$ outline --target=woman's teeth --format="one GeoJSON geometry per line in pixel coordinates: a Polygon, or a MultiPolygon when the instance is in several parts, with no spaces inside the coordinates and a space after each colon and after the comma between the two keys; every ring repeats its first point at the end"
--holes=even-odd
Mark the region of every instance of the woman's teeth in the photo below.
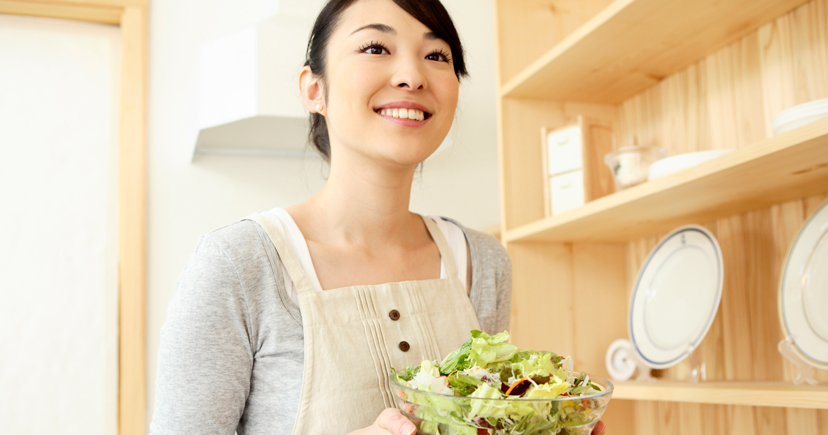
{"type": "Polygon", "coordinates": [[[380,110],[380,114],[384,116],[394,117],[395,118],[406,119],[422,121],[425,119],[425,113],[422,111],[414,109],[396,108],[391,109],[384,109],[380,110]]]}

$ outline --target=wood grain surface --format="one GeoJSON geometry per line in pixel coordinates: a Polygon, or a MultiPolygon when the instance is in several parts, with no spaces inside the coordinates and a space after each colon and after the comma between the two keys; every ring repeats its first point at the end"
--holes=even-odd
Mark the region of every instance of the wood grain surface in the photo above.
{"type": "MultiPolygon", "coordinates": [[[[771,117],[788,107],[828,96],[828,1],[815,0],[761,27],[758,31],[730,45],[623,103],[619,110],[620,126],[623,136],[635,135],[674,154],[691,151],[748,146],[771,136],[771,117]]],[[[704,223],[717,237],[722,248],[725,267],[725,281],[720,309],[703,346],[707,377],[712,381],[792,381],[796,369],[777,352],[776,345],[784,336],[778,317],[777,299],[779,279],[790,245],[807,219],[828,197],[823,193],[704,223]]],[[[795,398],[787,398],[790,409],[725,405],[706,405],[702,419],[713,426],[702,430],[693,423],[699,412],[696,404],[682,403],[653,409],[652,402],[636,402],[637,416],[651,412],[677,412],[684,417],[681,432],[712,434],[801,434],[814,435],[828,433],[828,410],[794,408],[795,398]]],[[[628,250],[628,273],[636,275],[646,255],[662,234],[630,242],[628,250]]],[[[672,419],[666,418],[650,419],[647,427],[637,425],[639,434],[671,433],[675,428],[672,419]]],[[[690,364],[686,361],[678,366],[658,373],[665,380],[685,380],[690,364]]],[[[828,372],[820,371],[816,376],[823,382],[828,381],[828,372]]]]}
{"type": "MultiPolygon", "coordinates": [[[[514,239],[515,228],[540,224],[544,220],[540,155],[537,132],[541,126],[554,127],[597,112],[612,123],[617,146],[627,145],[635,136],[641,144],[665,147],[670,154],[730,148],[748,151],[772,137],[772,116],[794,105],[828,97],[828,0],[813,0],[766,23],[719,50],[684,67],[615,106],[578,104],[550,99],[501,97],[501,152],[503,157],[504,235],[514,266],[513,334],[516,345],[562,352],[576,352],[576,363],[594,369],[612,337],[606,331],[617,331],[616,338],[626,338],[626,317],[634,281],[649,252],[670,229],[654,218],[651,228],[615,243],[514,239]],[[553,302],[568,309],[544,321],[540,304],[553,302]],[[584,319],[585,301],[596,301],[592,306],[604,305],[598,315],[584,319]],[[543,332],[552,327],[557,333],[543,332]],[[615,291],[622,297],[608,296],[615,291]]],[[[706,368],[707,385],[689,386],[690,360],[666,370],[656,371],[660,390],[651,391],[642,386],[635,395],[622,387],[611,405],[623,410],[606,415],[610,433],[663,434],[763,434],[816,435],[828,433],[828,410],[823,409],[824,387],[817,393],[792,387],[795,369],[775,348],[784,335],[778,317],[777,299],[780,274],[791,243],[809,216],[828,198],[828,185],[815,184],[786,198],[714,215],[699,214],[693,222],[707,228],[716,236],[722,248],[725,271],[723,294],[718,313],[699,351],[706,368]],[[775,388],[781,388],[779,406],[767,406],[775,388]]],[[[520,40],[550,36],[556,31],[544,28],[540,15],[521,30],[514,29],[526,10],[511,8],[516,2],[495,0],[499,15],[500,81],[505,84],[556,41],[554,36],[533,50],[518,48],[520,40]]],[[[747,191],[753,184],[737,177],[704,188],[728,190],[730,183],[742,183],[747,191]]],[[[811,151],[828,157],[828,147],[821,143],[811,151]]],[[[828,370],[814,373],[821,382],[828,382],[828,370]]],[[[544,2],[527,2],[526,8],[541,8],[544,2]]]]}

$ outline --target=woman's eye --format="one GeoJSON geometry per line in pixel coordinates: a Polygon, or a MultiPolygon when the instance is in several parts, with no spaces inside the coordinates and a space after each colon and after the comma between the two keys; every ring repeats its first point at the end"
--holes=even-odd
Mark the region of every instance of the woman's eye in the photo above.
{"type": "Polygon", "coordinates": [[[388,54],[388,52],[386,48],[380,45],[373,45],[363,49],[362,52],[369,54],[377,55],[388,54]]]}
{"type": "Polygon", "coordinates": [[[440,51],[436,51],[426,56],[427,61],[428,60],[444,62],[448,62],[448,56],[444,53],[440,51]]]}

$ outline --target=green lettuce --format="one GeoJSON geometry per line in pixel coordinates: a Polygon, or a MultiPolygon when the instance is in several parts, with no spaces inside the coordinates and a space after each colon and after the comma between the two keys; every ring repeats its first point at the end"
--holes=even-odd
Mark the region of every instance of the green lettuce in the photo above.
{"type": "Polygon", "coordinates": [[[455,395],[468,396],[474,392],[483,382],[482,380],[459,372],[455,372],[447,377],[449,385],[455,393],[455,395]]]}
{"type": "Polygon", "coordinates": [[[423,373],[428,374],[436,378],[441,376],[440,371],[433,361],[428,360],[424,360],[420,365],[419,372],[423,373]]]}
{"type": "MultiPolygon", "coordinates": [[[[502,401],[488,400],[471,400],[471,415],[486,418],[504,418],[507,414],[507,407],[502,406],[502,401]]],[[[502,395],[500,391],[492,387],[483,382],[469,397],[481,399],[501,399],[502,395]]]]}
{"type": "Polygon", "coordinates": [[[525,377],[538,378],[555,378],[548,381],[550,382],[556,381],[563,382],[567,377],[566,371],[555,362],[556,355],[550,352],[544,352],[522,351],[520,355],[516,355],[512,360],[510,367],[515,378],[525,377]]]}
{"type": "Polygon", "coordinates": [[[456,370],[466,370],[474,366],[484,367],[489,364],[506,361],[513,357],[518,351],[517,347],[507,342],[509,338],[509,334],[505,331],[492,336],[484,332],[477,330],[473,330],[469,339],[459,348],[444,359],[440,365],[440,374],[447,375],[456,370]]]}

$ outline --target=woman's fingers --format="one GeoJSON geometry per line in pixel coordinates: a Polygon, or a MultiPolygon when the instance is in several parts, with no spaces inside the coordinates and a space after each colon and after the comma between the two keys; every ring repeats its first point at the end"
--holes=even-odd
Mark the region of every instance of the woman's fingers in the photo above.
{"type": "Polygon", "coordinates": [[[599,421],[593,429],[592,434],[593,435],[602,435],[606,432],[606,428],[605,424],[601,421],[599,421]]]}
{"type": "Polygon", "coordinates": [[[376,420],[375,424],[379,427],[386,430],[392,434],[397,435],[414,435],[416,432],[416,428],[414,424],[401,414],[399,410],[395,408],[388,408],[383,411],[376,420]]]}

